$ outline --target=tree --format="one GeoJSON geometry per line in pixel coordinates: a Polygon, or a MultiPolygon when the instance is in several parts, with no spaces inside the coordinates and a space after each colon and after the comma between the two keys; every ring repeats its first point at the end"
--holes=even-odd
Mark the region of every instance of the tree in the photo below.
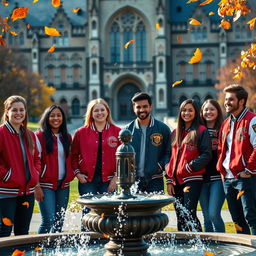
{"type": "MultiPolygon", "coordinates": [[[[26,98],[28,105],[28,112],[31,117],[38,117],[43,111],[47,107],[52,103],[51,99],[51,95],[55,92],[55,89],[47,86],[42,78],[39,74],[27,71],[27,67],[22,66],[24,62],[22,60],[19,55],[19,52],[15,52],[7,48],[1,47],[0,50],[0,105],[2,106],[5,99],[11,95],[18,94],[26,98]]],[[[1,115],[4,109],[0,109],[1,115]]]]}
{"type": "Polygon", "coordinates": [[[218,71],[217,81],[218,80],[219,82],[214,86],[219,90],[218,95],[218,102],[219,102],[221,106],[223,106],[224,98],[224,96],[223,89],[227,86],[231,84],[240,84],[248,91],[249,95],[247,103],[247,106],[255,111],[256,109],[256,70],[247,67],[243,68],[242,67],[242,72],[239,71],[235,74],[239,74],[237,76],[233,73],[239,66],[241,62],[241,58],[240,57],[235,60],[235,62],[231,62],[229,63],[218,71]],[[233,78],[236,76],[238,78],[233,78]]]}

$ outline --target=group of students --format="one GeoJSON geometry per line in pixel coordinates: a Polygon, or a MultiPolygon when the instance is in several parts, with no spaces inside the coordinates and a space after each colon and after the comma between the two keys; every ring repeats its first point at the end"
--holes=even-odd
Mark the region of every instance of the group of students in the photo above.
{"type": "MultiPolygon", "coordinates": [[[[177,217],[177,226],[179,231],[202,231],[201,224],[197,217],[197,205],[200,200],[204,218],[204,232],[225,232],[225,227],[220,213],[226,196],[231,215],[239,233],[256,234],[256,204],[253,177],[256,173],[256,115],[245,108],[248,94],[241,85],[230,85],[223,91],[226,93],[224,106],[228,115],[224,122],[221,109],[217,101],[211,99],[204,101],[200,111],[196,101],[191,99],[185,100],[180,106],[178,117],[177,128],[171,132],[169,126],[151,116],[152,106],[151,97],[145,92],[135,94],[132,99],[133,109],[137,118],[125,127],[130,130],[133,136],[131,143],[136,151],[136,173],[139,192],[164,192],[164,181],[163,176],[166,172],[167,193],[175,197],[175,209],[177,217]]],[[[52,105],[44,111],[40,121],[40,128],[35,134],[27,128],[28,117],[26,101],[22,96],[11,96],[4,103],[4,112],[0,129],[0,237],[9,236],[13,230],[15,235],[28,234],[34,206],[34,198],[38,201],[42,218],[38,233],[61,232],[69,197],[69,183],[77,176],[79,194],[111,193],[116,190],[116,163],[115,152],[120,143],[118,137],[120,130],[112,121],[110,108],[103,99],[92,100],[87,107],[84,125],[76,131],[73,140],[67,129],[65,113],[59,105],[52,105]]],[[[83,216],[89,209],[83,208],[83,216]]]]}

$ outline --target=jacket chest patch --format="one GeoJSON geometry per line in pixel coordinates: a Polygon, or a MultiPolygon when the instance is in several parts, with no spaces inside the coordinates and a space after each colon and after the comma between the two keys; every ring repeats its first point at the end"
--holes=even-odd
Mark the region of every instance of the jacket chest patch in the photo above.
{"type": "Polygon", "coordinates": [[[117,147],[118,143],[118,139],[114,136],[110,136],[107,141],[108,145],[111,147],[117,147]]]}
{"type": "Polygon", "coordinates": [[[218,139],[216,138],[214,138],[211,140],[212,144],[212,150],[217,150],[218,146],[218,139]]]}
{"type": "Polygon", "coordinates": [[[242,128],[238,128],[236,132],[236,140],[241,141],[245,139],[247,134],[247,129],[243,127],[242,128]]]}
{"type": "Polygon", "coordinates": [[[152,145],[156,146],[160,146],[162,143],[163,138],[162,134],[158,133],[155,133],[150,136],[150,137],[152,145]]]}

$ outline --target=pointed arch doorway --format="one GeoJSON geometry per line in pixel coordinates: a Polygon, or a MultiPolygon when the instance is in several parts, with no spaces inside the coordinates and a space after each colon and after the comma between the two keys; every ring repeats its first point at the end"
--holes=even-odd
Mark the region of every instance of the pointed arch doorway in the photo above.
{"type": "Polygon", "coordinates": [[[122,86],[121,87],[117,93],[117,119],[118,121],[122,121],[131,120],[135,118],[135,114],[134,113],[132,107],[131,99],[136,92],[140,92],[141,90],[133,83],[128,82],[130,83],[126,83],[122,86]]]}

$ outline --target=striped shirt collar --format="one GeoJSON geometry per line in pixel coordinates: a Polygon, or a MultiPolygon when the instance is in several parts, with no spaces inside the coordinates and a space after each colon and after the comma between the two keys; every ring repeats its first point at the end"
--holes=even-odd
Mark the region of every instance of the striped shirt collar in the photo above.
{"type": "MultiPolygon", "coordinates": [[[[6,121],[4,124],[5,126],[9,131],[10,132],[14,134],[18,134],[9,121],[6,121]]],[[[20,129],[23,134],[24,130],[22,126],[21,125],[20,129]]]]}
{"type": "MultiPolygon", "coordinates": [[[[149,127],[153,127],[154,126],[154,122],[155,122],[153,117],[151,115],[150,117],[150,122],[148,126],[149,127]]],[[[136,129],[140,129],[140,125],[138,120],[136,117],[135,122],[135,124],[134,125],[136,129]]]]}
{"type": "MultiPolygon", "coordinates": [[[[97,129],[94,123],[93,122],[90,126],[90,127],[92,130],[97,131],[97,129]]],[[[110,128],[110,124],[107,122],[103,130],[108,130],[110,128]]]]}
{"type": "Polygon", "coordinates": [[[235,118],[231,113],[230,118],[230,120],[236,122],[234,121],[238,121],[242,120],[245,115],[249,110],[249,109],[245,107],[235,118]]]}

